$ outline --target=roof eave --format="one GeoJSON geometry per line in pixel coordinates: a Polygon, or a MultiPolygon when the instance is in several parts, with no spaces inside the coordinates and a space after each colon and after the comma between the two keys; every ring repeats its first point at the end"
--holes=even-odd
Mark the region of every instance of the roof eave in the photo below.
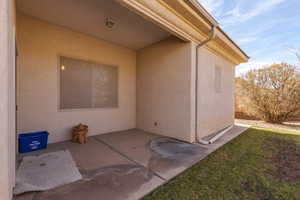
{"type": "Polygon", "coordinates": [[[195,0],[184,0],[191,8],[199,12],[197,13],[201,15],[200,16],[205,18],[207,21],[208,22],[212,25],[218,26],[218,29],[222,35],[223,34],[244,56],[246,58],[245,61],[246,61],[251,58],[247,55],[247,53],[242,50],[238,44],[231,39],[228,35],[219,25],[219,24],[215,18],[197,1],[195,0]]]}

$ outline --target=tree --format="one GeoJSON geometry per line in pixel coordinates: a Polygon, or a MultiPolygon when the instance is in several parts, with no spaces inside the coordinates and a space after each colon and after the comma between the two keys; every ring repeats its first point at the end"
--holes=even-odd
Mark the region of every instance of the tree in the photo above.
{"type": "Polygon", "coordinates": [[[245,93],[245,91],[243,87],[245,84],[246,79],[245,81],[242,77],[236,77],[235,80],[235,117],[245,119],[251,119],[255,118],[252,112],[251,111],[251,107],[249,107],[249,99],[245,93]]]}
{"type": "Polygon", "coordinates": [[[299,62],[300,62],[300,50],[299,50],[295,52],[295,54],[299,62]]]}
{"type": "Polygon", "coordinates": [[[281,123],[285,121],[296,114],[300,113],[300,75],[295,66],[285,63],[279,64],[274,64],[268,67],[261,69],[251,70],[243,76],[241,78],[245,81],[241,81],[243,92],[249,99],[249,105],[254,112],[256,116],[265,121],[273,123],[281,123]]]}
{"type": "Polygon", "coordinates": [[[300,49],[294,48],[290,48],[290,52],[294,54],[297,58],[300,64],[300,49]]]}

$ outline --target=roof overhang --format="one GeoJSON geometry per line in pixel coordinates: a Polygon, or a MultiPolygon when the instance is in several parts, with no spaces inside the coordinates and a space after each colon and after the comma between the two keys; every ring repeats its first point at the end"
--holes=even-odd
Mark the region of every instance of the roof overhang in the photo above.
{"type": "MultiPolygon", "coordinates": [[[[195,0],[158,0],[154,1],[144,0],[116,0],[126,7],[146,18],[157,24],[166,30],[185,41],[191,41],[197,43],[205,40],[209,36],[212,26],[219,23],[195,0]]],[[[237,44],[218,26],[216,37],[214,40],[206,44],[206,47],[213,51],[215,53],[222,56],[236,65],[248,61],[249,57],[245,52],[241,50],[237,44]]]]}
{"type": "Polygon", "coordinates": [[[224,42],[228,43],[232,43],[232,45],[234,45],[236,49],[234,50],[240,51],[241,55],[242,53],[244,58],[245,57],[248,61],[249,57],[233,40],[220,28],[220,27],[218,23],[215,19],[198,1],[194,0],[184,0],[187,4],[197,12],[202,17],[208,20],[211,24],[212,25],[218,26],[219,36],[224,42]]]}

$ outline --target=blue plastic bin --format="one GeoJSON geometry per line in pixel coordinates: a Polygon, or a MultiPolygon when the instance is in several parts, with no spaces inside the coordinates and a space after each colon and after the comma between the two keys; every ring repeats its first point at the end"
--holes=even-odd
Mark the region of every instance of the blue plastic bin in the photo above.
{"type": "Polygon", "coordinates": [[[46,131],[40,131],[42,132],[27,133],[23,133],[19,135],[19,152],[21,153],[25,153],[39,150],[47,148],[48,138],[49,133],[46,131]]]}

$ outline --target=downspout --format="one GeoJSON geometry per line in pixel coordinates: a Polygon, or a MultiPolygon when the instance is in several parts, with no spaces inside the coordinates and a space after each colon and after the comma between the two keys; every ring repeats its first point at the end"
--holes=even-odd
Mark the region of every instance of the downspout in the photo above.
{"type": "Polygon", "coordinates": [[[196,46],[196,68],[195,88],[195,138],[197,143],[200,143],[205,145],[210,144],[211,144],[221,137],[222,136],[234,126],[229,126],[209,140],[203,140],[198,138],[198,70],[199,72],[198,68],[199,60],[198,62],[199,51],[198,53],[199,48],[203,46],[212,40],[216,37],[216,28],[218,27],[217,23],[216,25],[213,25],[211,30],[210,35],[207,39],[196,46]]]}
{"type": "MultiPolygon", "coordinates": [[[[209,37],[196,46],[196,66],[195,71],[196,75],[195,82],[195,138],[197,143],[205,144],[211,144],[213,141],[210,140],[210,141],[203,140],[198,138],[198,70],[198,65],[199,61],[198,60],[199,54],[198,49],[203,46],[215,38],[216,34],[216,29],[218,26],[218,24],[214,24],[211,29],[209,37]]],[[[218,133],[217,137],[219,135],[218,133]]],[[[214,142],[216,140],[215,138],[214,142]]],[[[214,139],[216,136],[213,138],[214,139]]]]}

